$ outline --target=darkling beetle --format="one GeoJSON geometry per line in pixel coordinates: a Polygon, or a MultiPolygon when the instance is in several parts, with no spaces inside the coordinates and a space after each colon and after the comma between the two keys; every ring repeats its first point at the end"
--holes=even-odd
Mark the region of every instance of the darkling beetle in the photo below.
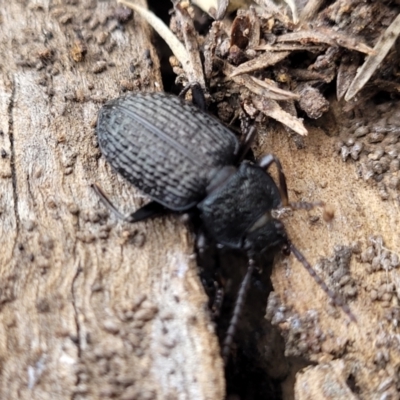
{"type": "Polygon", "coordinates": [[[255,130],[251,128],[244,144],[240,145],[235,135],[216,119],[204,111],[178,97],[164,93],[130,93],[106,103],[100,110],[96,130],[101,151],[113,168],[137,188],[150,197],[152,201],[125,218],[115,208],[98,186],[93,186],[104,202],[121,217],[130,222],[137,222],[169,211],[182,212],[197,208],[205,229],[219,245],[246,251],[248,256],[248,270],[241,284],[222,352],[225,362],[228,358],[235,331],[255,265],[254,254],[267,251],[275,253],[281,250],[288,255],[291,251],[326,293],[351,319],[356,320],[348,307],[332,292],[315,272],[305,258],[289,239],[281,221],[273,217],[273,211],[285,207],[309,209],[323,203],[289,203],[285,177],[279,159],[270,153],[254,164],[248,161],[242,161],[250,145],[255,130]],[[279,179],[278,186],[267,171],[273,162],[277,167],[279,179]]]}

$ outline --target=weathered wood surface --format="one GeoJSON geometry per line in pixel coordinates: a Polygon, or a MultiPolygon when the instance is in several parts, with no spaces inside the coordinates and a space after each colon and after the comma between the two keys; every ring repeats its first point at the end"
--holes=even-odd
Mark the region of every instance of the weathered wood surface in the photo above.
{"type": "Polygon", "coordinates": [[[0,130],[0,211],[1,252],[0,257],[0,399],[18,399],[117,398],[126,399],[222,399],[224,395],[223,369],[217,341],[205,310],[206,300],[193,259],[193,238],[178,218],[168,217],[132,226],[121,222],[110,216],[91,189],[90,184],[97,181],[121,209],[128,212],[144,203],[142,197],[111,170],[99,153],[94,132],[97,111],[105,100],[115,97],[125,88],[141,90],[161,90],[159,62],[150,41],[150,30],[137,15],[129,24],[124,24],[114,2],[92,1],[52,2],[39,0],[24,2],[2,2],[0,19],[0,130]]]}
{"type": "MultiPolygon", "coordinates": [[[[278,325],[286,338],[291,337],[286,347],[287,354],[302,356],[319,364],[314,367],[308,367],[307,372],[298,374],[295,389],[295,399],[340,399],[348,396],[344,394],[349,386],[361,399],[376,399],[380,396],[399,396],[396,387],[398,380],[397,367],[400,361],[400,344],[398,338],[398,270],[391,267],[385,271],[382,267],[371,273],[371,263],[363,262],[361,255],[357,250],[351,259],[350,270],[358,291],[357,297],[346,301],[357,318],[357,323],[352,323],[341,310],[330,305],[329,299],[304,268],[293,256],[275,264],[272,276],[274,291],[284,306],[286,319],[278,325]],[[388,295],[382,296],[385,284],[394,285],[394,289],[387,290],[388,295]],[[332,393],[335,386],[339,390],[334,397],[332,393]]],[[[356,164],[350,162],[344,163],[335,153],[336,137],[331,138],[319,129],[311,129],[303,150],[297,150],[292,140],[280,132],[267,132],[263,137],[260,151],[264,153],[272,148],[282,161],[288,182],[289,192],[292,201],[305,200],[309,201],[322,200],[333,207],[335,216],[331,223],[324,222],[318,209],[312,212],[296,211],[293,216],[285,220],[285,225],[293,242],[304,254],[314,267],[322,257],[332,258],[335,246],[357,246],[362,253],[370,244],[369,236],[382,235],[384,243],[380,251],[398,254],[400,214],[396,197],[383,201],[376,188],[359,177],[356,164]]],[[[322,269],[317,272],[329,283],[328,273],[322,269]]],[[[341,122],[338,118],[339,131],[341,126],[341,122]]]]}
{"type": "MultiPolygon", "coordinates": [[[[0,398],[101,398],[144,399],[148,398],[219,399],[224,397],[223,368],[212,326],[205,310],[206,298],[199,282],[193,256],[193,237],[178,218],[170,217],[133,225],[125,224],[110,216],[91,189],[90,184],[97,181],[126,214],[144,203],[144,198],[114,173],[100,156],[94,133],[96,114],[102,103],[125,89],[160,90],[159,62],[149,39],[150,31],[137,15],[127,24],[117,20],[123,17],[112,2],[71,2],[67,4],[35,1],[24,4],[15,2],[4,3],[0,12],[0,131],[0,236],[2,252],[0,256],[0,398]]],[[[296,354],[320,364],[297,375],[295,398],[334,398],[331,389],[350,397],[347,386],[363,399],[397,397],[399,354],[398,328],[400,288],[397,269],[371,271],[370,262],[362,262],[360,254],[353,254],[350,269],[358,290],[357,298],[348,302],[359,323],[351,324],[343,313],[330,306],[328,298],[293,257],[276,265],[272,277],[275,293],[285,308],[284,322],[278,324],[283,334],[292,339],[287,344],[287,354],[296,354]],[[386,284],[395,286],[384,293],[386,284]]],[[[290,237],[314,266],[321,257],[332,257],[335,245],[351,246],[358,241],[362,252],[368,247],[370,235],[383,235],[385,250],[397,255],[399,246],[399,207],[395,196],[383,201],[376,187],[358,178],[358,164],[344,163],[334,153],[335,140],[317,129],[311,129],[303,150],[297,150],[292,139],[268,126],[267,132],[260,131],[256,155],[273,152],[281,158],[292,200],[323,200],[335,208],[335,218],[329,223],[314,219],[321,213],[296,212],[295,216],[285,221],[290,237]]]]}

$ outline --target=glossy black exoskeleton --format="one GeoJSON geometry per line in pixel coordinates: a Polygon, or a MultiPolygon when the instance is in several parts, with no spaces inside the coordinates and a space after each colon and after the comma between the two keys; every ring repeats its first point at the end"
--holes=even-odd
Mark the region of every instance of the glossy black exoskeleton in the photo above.
{"type": "Polygon", "coordinates": [[[205,229],[217,243],[233,248],[246,250],[249,258],[249,268],[240,290],[223,351],[226,360],[254,265],[253,254],[265,251],[292,251],[327,293],[349,315],[353,317],[347,306],[340,302],[315,273],[302,255],[290,242],[281,221],[273,217],[272,211],[289,205],[285,178],[279,161],[274,155],[266,155],[257,164],[241,160],[248,144],[241,146],[233,133],[211,115],[177,97],[163,93],[136,93],[126,95],[106,103],[100,111],[97,126],[97,136],[102,153],[113,168],[135,186],[150,197],[152,201],[128,217],[129,221],[136,222],[168,210],[181,212],[197,208],[205,229]],[[273,162],[277,165],[279,176],[278,186],[267,171],[273,162]]]}

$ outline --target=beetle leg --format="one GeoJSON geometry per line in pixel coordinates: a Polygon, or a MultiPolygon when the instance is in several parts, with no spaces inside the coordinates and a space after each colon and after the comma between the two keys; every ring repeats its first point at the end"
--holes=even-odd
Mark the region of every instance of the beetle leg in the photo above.
{"type": "Polygon", "coordinates": [[[207,107],[204,92],[200,85],[196,82],[197,83],[188,83],[182,90],[179,94],[179,97],[184,98],[184,97],[189,90],[190,89],[192,93],[192,103],[196,106],[202,111],[206,111],[207,107]]]}
{"type": "Polygon", "coordinates": [[[270,167],[272,163],[276,164],[278,170],[279,184],[278,188],[281,196],[282,204],[284,207],[289,205],[288,193],[286,181],[286,178],[284,174],[282,166],[279,159],[275,155],[271,154],[267,154],[256,163],[262,168],[266,170],[270,167]]]}
{"type": "Polygon", "coordinates": [[[152,201],[136,211],[132,213],[127,216],[123,215],[114,205],[109,199],[99,185],[95,183],[91,185],[94,190],[101,200],[105,206],[115,214],[118,218],[131,223],[142,221],[149,218],[159,215],[166,212],[165,207],[158,203],[154,201],[152,201]]]}
{"type": "Polygon", "coordinates": [[[110,210],[119,218],[123,220],[125,219],[125,217],[114,205],[109,199],[106,195],[102,189],[97,183],[93,183],[91,186],[103,204],[110,210]]]}
{"type": "Polygon", "coordinates": [[[272,163],[276,164],[278,170],[279,180],[279,186],[278,188],[280,192],[283,206],[288,206],[293,209],[301,209],[309,211],[316,207],[324,207],[325,203],[321,201],[317,202],[289,202],[286,181],[282,166],[278,158],[272,154],[267,154],[262,158],[258,161],[258,165],[266,170],[270,167],[272,163]]]}
{"type": "Polygon", "coordinates": [[[250,128],[243,143],[241,143],[238,153],[237,157],[238,157],[237,163],[240,163],[244,159],[247,154],[249,150],[251,145],[256,137],[257,131],[254,125],[250,127],[250,128]]]}
{"type": "Polygon", "coordinates": [[[212,319],[215,320],[220,316],[222,306],[224,297],[224,289],[221,287],[219,287],[217,282],[215,282],[215,297],[213,302],[211,306],[211,309],[212,319]]]}
{"type": "Polygon", "coordinates": [[[152,218],[168,212],[166,208],[160,204],[154,201],[153,200],[136,211],[130,214],[126,217],[126,221],[133,223],[145,220],[149,218],[152,218]]]}
{"type": "Polygon", "coordinates": [[[222,355],[225,365],[227,365],[228,360],[232,343],[243,308],[245,300],[248,290],[250,283],[251,277],[254,271],[255,267],[255,263],[253,258],[249,257],[249,262],[247,271],[245,276],[240,286],[240,287],[228,329],[223,343],[222,350],[222,355]]]}

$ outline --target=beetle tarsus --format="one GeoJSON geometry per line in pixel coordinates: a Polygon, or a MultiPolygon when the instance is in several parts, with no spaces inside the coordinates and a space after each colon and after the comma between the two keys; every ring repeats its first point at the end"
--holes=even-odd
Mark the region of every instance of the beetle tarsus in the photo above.
{"type": "Polygon", "coordinates": [[[100,200],[104,205],[120,219],[125,220],[126,217],[119,211],[109,199],[102,189],[97,183],[93,183],[91,186],[96,193],[100,200]]]}

